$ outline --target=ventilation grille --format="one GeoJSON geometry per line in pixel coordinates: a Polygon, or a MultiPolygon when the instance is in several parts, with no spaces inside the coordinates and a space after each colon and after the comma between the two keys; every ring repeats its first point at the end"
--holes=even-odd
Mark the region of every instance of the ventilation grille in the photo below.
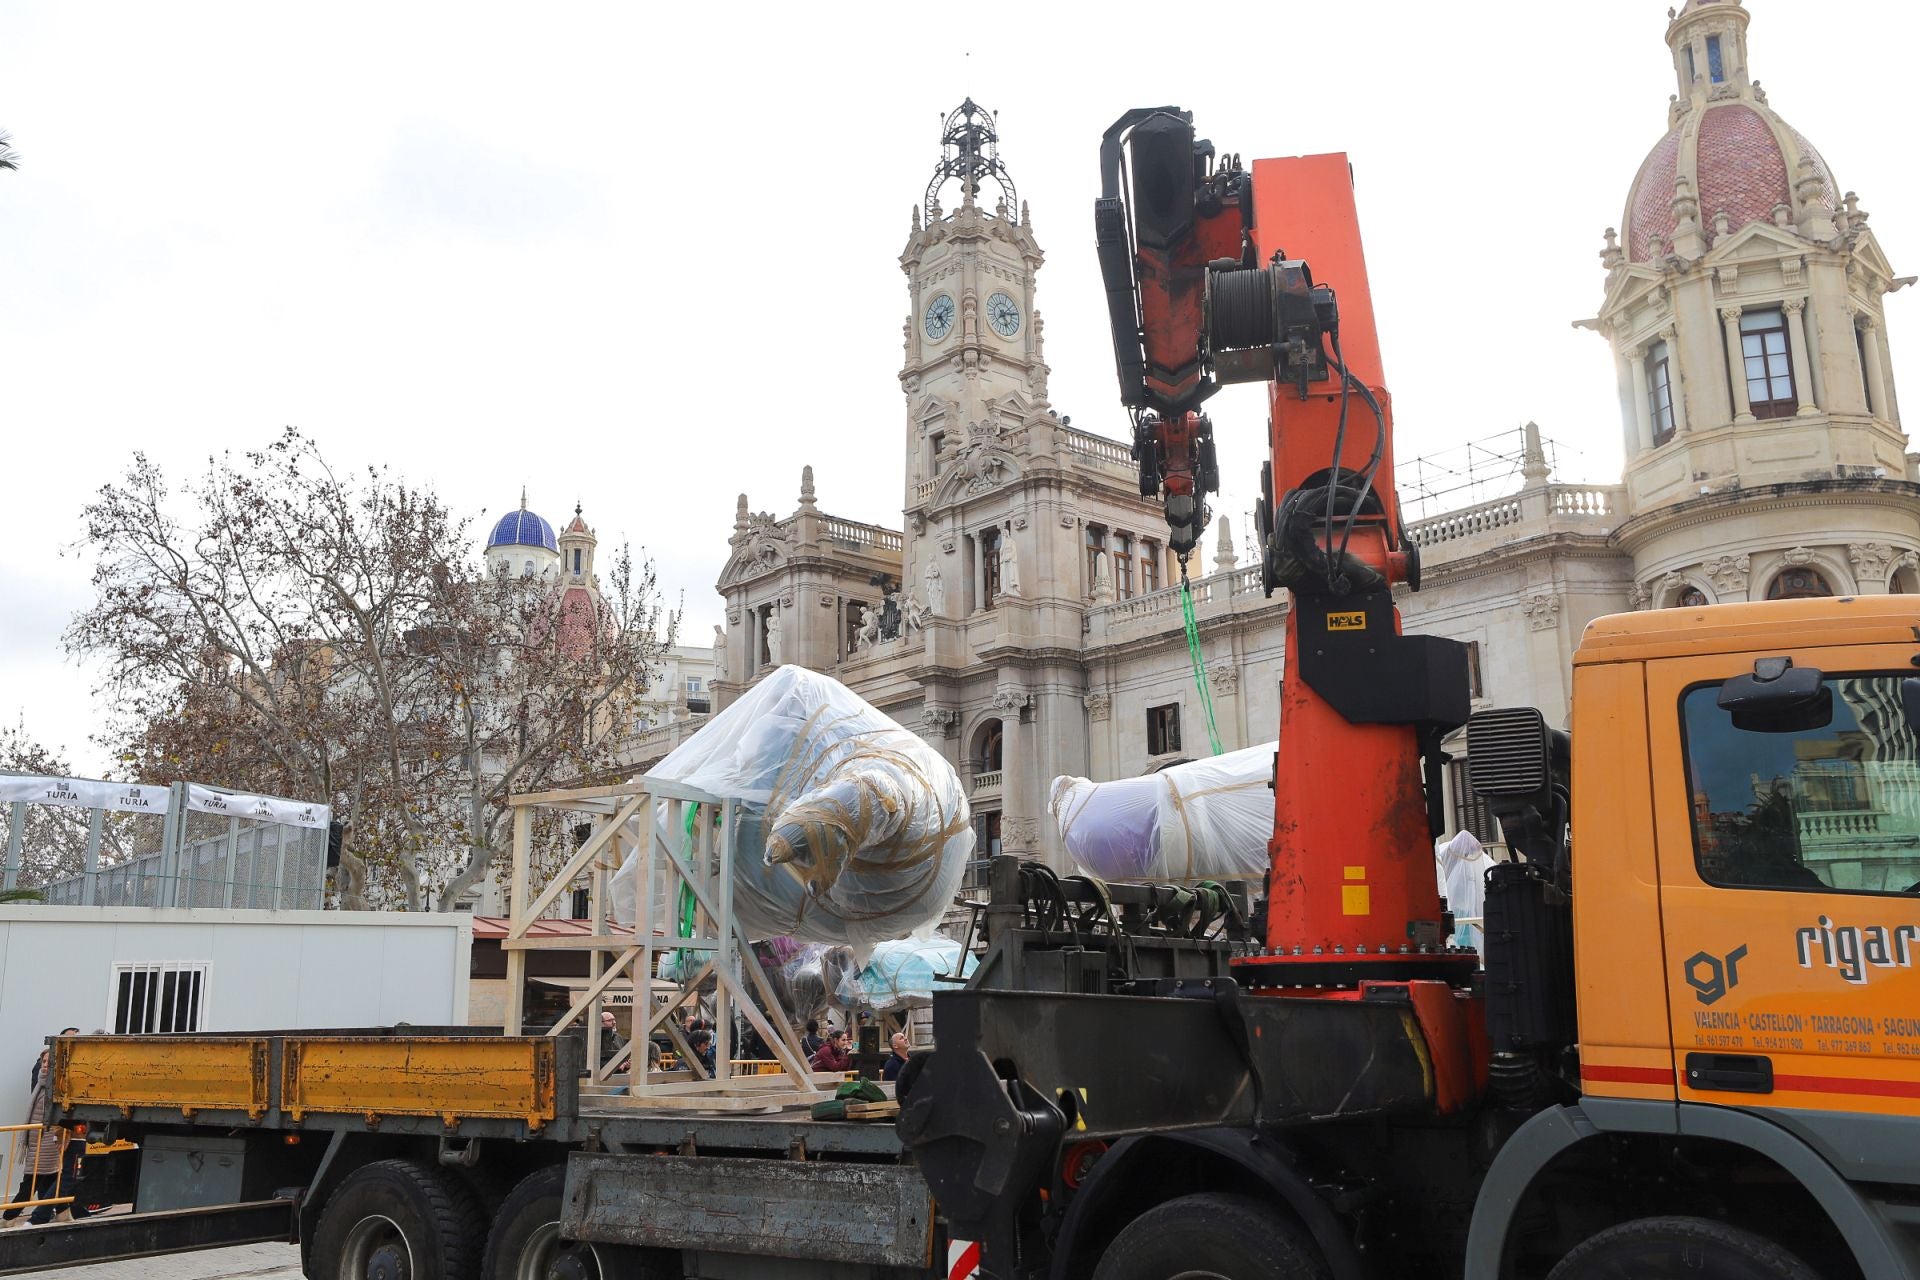
{"type": "Polygon", "coordinates": [[[1471,717],[1467,731],[1468,776],[1473,790],[1481,796],[1517,796],[1538,794],[1548,783],[1548,731],[1541,713],[1536,708],[1505,708],[1480,712],[1471,717]]]}

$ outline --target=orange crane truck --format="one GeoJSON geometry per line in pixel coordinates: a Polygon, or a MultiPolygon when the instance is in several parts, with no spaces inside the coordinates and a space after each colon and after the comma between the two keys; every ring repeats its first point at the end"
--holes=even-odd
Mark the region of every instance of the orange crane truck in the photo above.
{"type": "MultiPolygon", "coordinates": [[[[1527,708],[1470,713],[1461,646],[1401,632],[1393,591],[1420,587],[1419,548],[1406,537],[1392,489],[1392,429],[1346,157],[1335,154],[1241,164],[1196,137],[1190,114],[1171,107],[1130,111],[1106,135],[1095,229],[1143,493],[1163,498],[1175,551],[1196,545],[1218,477],[1206,397],[1230,381],[1267,383],[1270,450],[1257,517],[1267,591],[1287,591],[1288,612],[1264,936],[1219,979],[1113,979],[1100,992],[967,990],[934,997],[935,1050],[902,1075],[898,1126],[956,1237],[976,1241],[988,1280],[1915,1280],[1920,1271],[1920,598],[1896,596],[1728,605],[1603,617],[1588,627],[1574,659],[1570,735],[1527,708]],[[1483,955],[1458,947],[1435,881],[1432,839],[1441,833],[1441,742],[1465,724],[1471,786],[1491,804],[1514,854],[1487,874],[1483,955]]],[[[1435,308],[1459,299],[1450,276],[1437,275],[1435,308]]],[[[1479,321],[1458,309],[1463,357],[1479,321]]]]}

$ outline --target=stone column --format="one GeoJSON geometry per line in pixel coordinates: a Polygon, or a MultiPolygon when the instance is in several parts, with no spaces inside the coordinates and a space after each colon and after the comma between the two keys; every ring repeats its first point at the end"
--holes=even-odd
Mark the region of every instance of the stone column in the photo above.
{"type": "Polygon", "coordinates": [[[1781,305],[1787,321],[1789,345],[1797,399],[1799,403],[1798,416],[1810,416],[1820,412],[1815,396],[1808,350],[1806,328],[1803,321],[1804,299],[1787,299],[1781,305]]]}
{"type": "Polygon", "coordinates": [[[1864,373],[1870,412],[1876,418],[1889,421],[1884,363],[1880,346],[1878,328],[1873,316],[1862,313],[1858,320],[1861,339],[1858,345],[1863,349],[1865,358],[1864,373]]]}
{"type": "Polygon", "coordinates": [[[1682,361],[1679,356],[1676,327],[1670,326],[1660,331],[1658,337],[1667,347],[1667,364],[1673,433],[1677,436],[1687,430],[1684,387],[1682,380],[1682,361]]]}
{"type": "Polygon", "coordinates": [[[1634,418],[1638,447],[1641,452],[1650,451],[1654,446],[1650,406],[1650,389],[1646,363],[1646,347],[1634,346],[1626,352],[1630,363],[1634,402],[1634,418]]]}
{"type": "Polygon", "coordinates": [[[1734,421],[1754,421],[1745,373],[1743,348],[1740,327],[1741,308],[1734,306],[1722,307],[1720,313],[1724,322],[1731,388],[1733,393],[1734,421]]]}

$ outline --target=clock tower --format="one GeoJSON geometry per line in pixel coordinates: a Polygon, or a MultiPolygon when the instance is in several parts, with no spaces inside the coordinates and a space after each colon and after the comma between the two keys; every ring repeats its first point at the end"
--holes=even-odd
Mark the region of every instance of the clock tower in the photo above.
{"type": "Polygon", "coordinates": [[[1047,369],[1042,356],[1042,325],[1034,306],[1034,280],[1043,258],[1009,172],[999,156],[995,117],[969,99],[943,121],[942,156],[913,219],[913,231],[899,262],[909,281],[909,313],[904,327],[905,357],[901,374],[908,420],[905,509],[926,512],[952,462],[965,465],[965,483],[999,479],[1017,465],[1004,436],[1047,410],[1047,369]]]}

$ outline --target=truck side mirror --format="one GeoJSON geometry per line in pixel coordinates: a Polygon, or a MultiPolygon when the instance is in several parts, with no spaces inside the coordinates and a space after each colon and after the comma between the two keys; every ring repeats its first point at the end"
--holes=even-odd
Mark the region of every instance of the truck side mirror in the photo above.
{"type": "Polygon", "coordinates": [[[1832,722],[1832,693],[1823,684],[1823,674],[1818,668],[1795,668],[1788,656],[1756,659],[1752,673],[1727,679],[1721,686],[1717,701],[1719,708],[1730,713],[1735,729],[1766,733],[1791,733],[1824,727],[1832,722]]]}

